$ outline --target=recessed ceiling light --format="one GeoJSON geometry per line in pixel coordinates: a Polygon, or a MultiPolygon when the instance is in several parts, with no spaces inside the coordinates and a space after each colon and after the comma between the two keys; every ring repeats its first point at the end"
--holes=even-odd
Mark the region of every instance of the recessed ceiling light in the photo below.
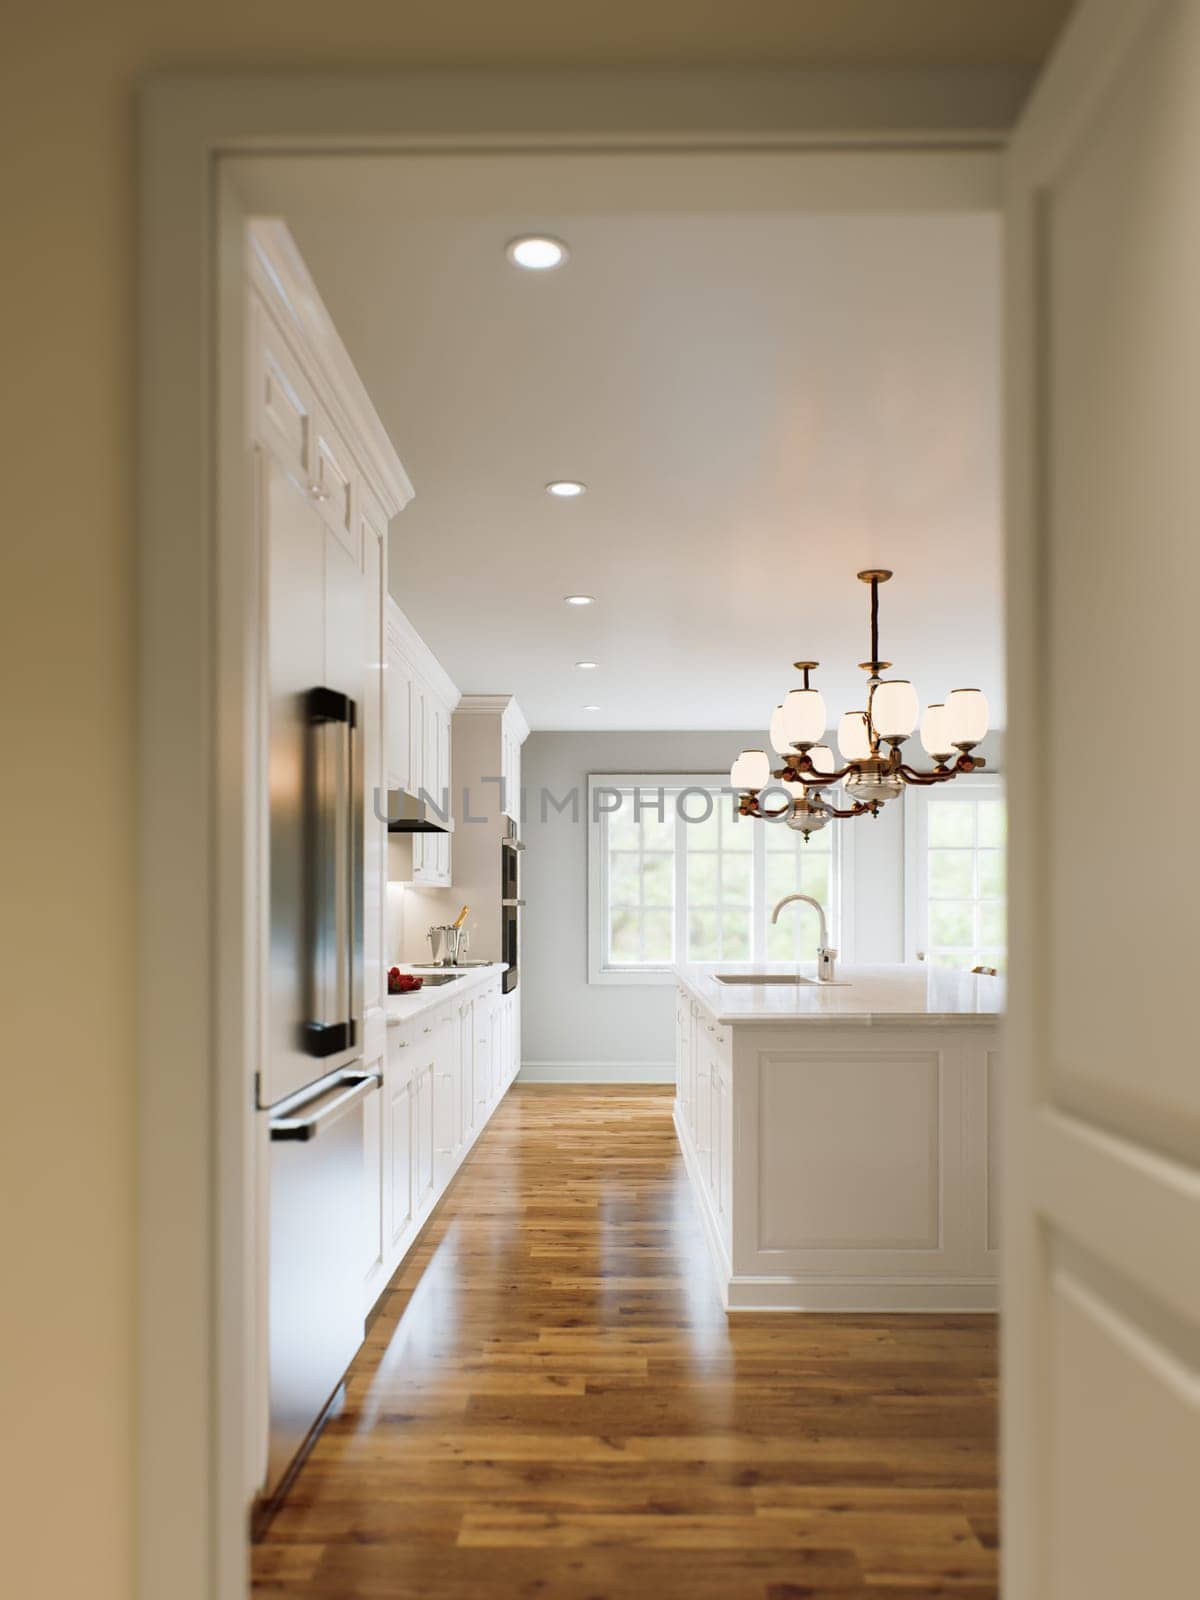
{"type": "Polygon", "coordinates": [[[583,710],[587,712],[597,712],[601,709],[599,705],[593,704],[588,704],[583,707],[583,710]]]}
{"type": "Polygon", "coordinates": [[[582,594],[572,594],[564,597],[565,603],[574,606],[586,606],[595,603],[595,597],[590,595],[582,594]]]}
{"type": "Polygon", "coordinates": [[[508,258],[515,264],[527,270],[544,271],[558,267],[566,261],[569,253],[566,245],[561,241],[547,235],[527,235],[513,239],[508,245],[506,251],[508,258]]]}
{"type": "Polygon", "coordinates": [[[575,663],[577,668],[583,670],[592,670],[596,669],[598,664],[593,661],[580,661],[575,663]]]}
{"type": "Polygon", "coordinates": [[[546,492],[555,497],[562,498],[574,498],[583,495],[586,491],[586,485],[576,480],[556,480],[545,484],[546,492]]]}

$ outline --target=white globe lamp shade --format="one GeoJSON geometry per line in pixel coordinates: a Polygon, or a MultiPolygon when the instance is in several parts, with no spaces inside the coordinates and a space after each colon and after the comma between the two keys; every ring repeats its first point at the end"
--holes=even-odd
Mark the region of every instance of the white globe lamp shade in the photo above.
{"type": "Polygon", "coordinates": [[[731,786],[739,790],[756,792],[765,786],[770,779],[770,764],[765,750],[743,750],[732,764],[730,775],[731,786]]]}
{"type": "Polygon", "coordinates": [[[784,734],[791,745],[806,747],[818,742],[824,734],[826,723],[826,716],[823,698],[819,691],[812,689],[797,689],[789,692],[783,703],[782,725],[784,734]]]}
{"type": "Polygon", "coordinates": [[[781,756],[787,756],[791,751],[785,735],[783,720],[783,705],[777,705],[771,716],[769,728],[769,737],[772,748],[781,756]]]}
{"type": "Polygon", "coordinates": [[[877,685],[871,700],[871,715],[877,734],[882,738],[891,742],[899,742],[908,738],[916,727],[919,715],[919,704],[913,684],[906,680],[885,680],[877,685]]]}
{"type": "Polygon", "coordinates": [[[940,761],[949,757],[953,749],[953,742],[950,737],[948,712],[945,705],[935,703],[927,707],[921,721],[920,736],[922,745],[926,753],[932,758],[940,761]]]}
{"type": "Polygon", "coordinates": [[[823,776],[831,774],[836,770],[836,763],[832,749],[827,745],[822,743],[811,746],[807,753],[815,769],[815,773],[807,777],[805,781],[811,786],[818,787],[823,780],[823,776]]]}
{"type": "Polygon", "coordinates": [[[978,688],[954,689],[947,698],[946,708],[950,738],[954,748],[967,751],[982,741],[988,731],[988,707],[986,697],[978,688]]]}
{"type": "Polygon", "coordinates": [[[871,757],[871,748],[866,716],[862,711],[845,712],[839,722],[837,737],[838,747],[844,761],[851,762],[864,761],[871,757]]]}

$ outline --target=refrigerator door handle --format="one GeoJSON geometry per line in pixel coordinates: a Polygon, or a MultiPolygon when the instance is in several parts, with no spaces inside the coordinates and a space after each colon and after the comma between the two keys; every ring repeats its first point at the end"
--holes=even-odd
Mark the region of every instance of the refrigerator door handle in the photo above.
{"type": "Polygon", "coordinates": [[[318,1136],[337,1122],[357,1104],[382,1084],[382,1075],[377,1073],[362,1074],[349,1073],[311,1099],[285,1114],[272,1118],[269,1124],[270,1139],[277,1141],[308,1141],[318,1136]]]}
{"type": "Polygon", "coordinates": [[[357,721],[355,701],[338,691],[319,686],[306,695],[310,767],[307,786],[306,869],[308,976],[308,1016],[302,1028],[305,1053],[320,1059],[351,1049],[356,1044],[355,987],[357,944],[356,866],[359,851],[355,777],[357,721]]]}

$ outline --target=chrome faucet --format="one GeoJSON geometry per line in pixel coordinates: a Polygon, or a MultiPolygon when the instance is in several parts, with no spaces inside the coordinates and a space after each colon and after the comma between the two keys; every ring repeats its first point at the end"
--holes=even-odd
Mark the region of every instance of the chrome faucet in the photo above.
{"type": "Polygon", "coordinates": [[[777,921],[780,911],[788,904],[794,902],[805,902],[816,910],[819,920],[817,960],[817,977],[820,982],[834,982],[834,963],[838,952],[827,947],[828,930],[824,909],[816,899],[806,894],[796,893],[784,897],[774,907],[771,919],[773,924],[777,921]]]}

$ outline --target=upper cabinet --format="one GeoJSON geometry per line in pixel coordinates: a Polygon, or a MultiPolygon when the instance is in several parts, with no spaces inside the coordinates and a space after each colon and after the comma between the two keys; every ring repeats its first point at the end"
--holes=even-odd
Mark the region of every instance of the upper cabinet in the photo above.
{"type": "MultiPolygon", "coordinates": [[[[399,606],[389,597],[387,603],[387,636],[385,702],[387,709],[387,786],[419,797],[423,792],[434,806],[453,818],[454,810],[451,763],[451,716],[460,699],[458,691],[399,606]]],[[[452,839],[450,833],[418,833],[411,835],[411,881],[429,886],[449,887],[452,883],[452,839]]]]}

